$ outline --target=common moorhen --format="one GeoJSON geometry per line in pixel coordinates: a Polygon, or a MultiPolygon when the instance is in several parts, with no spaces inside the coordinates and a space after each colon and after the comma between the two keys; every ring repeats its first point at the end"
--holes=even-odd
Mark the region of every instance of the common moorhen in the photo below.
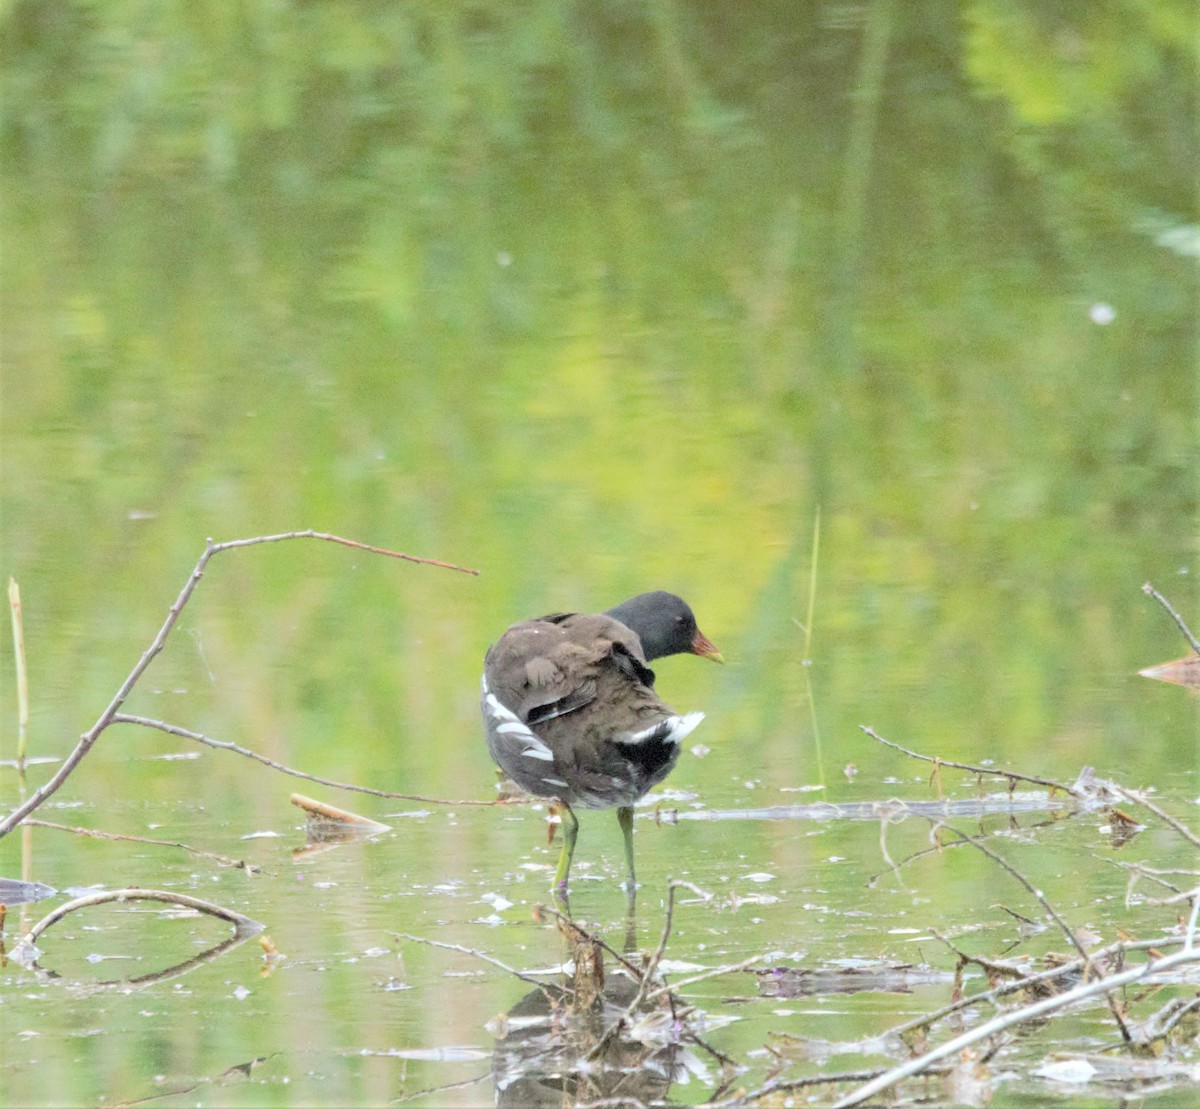
{"type": "Polygon", "coordinates": [[[503,771],[528,793],[555,799],[562,807],[563,844],[555,875],[555,890],[565,892],[579,825],[572,808],[615,808],[624,839],[631,895],[635,885],[632,833],[633,804],[666,776],[677,762],[682,740],[702,721],[703,712],[678,715],[653,692],[655,676],[646,663],[657,658],[688,652],[724,662],[719,650],[699,631],[691,608],[680,598],[663,590],[641,594],[601,614],[558,613],[514,624],[486,653],[480,705],[490,754],[503,771]]]}

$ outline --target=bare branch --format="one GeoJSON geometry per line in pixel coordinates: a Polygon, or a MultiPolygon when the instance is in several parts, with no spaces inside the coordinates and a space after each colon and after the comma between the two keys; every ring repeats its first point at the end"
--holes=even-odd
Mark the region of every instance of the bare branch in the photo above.
{"type": "Polygon", "coordinates": [[[937,767],[949,767],[980,775],[1002,777],[1012,782],[1021,781],[1060,791],[1070,795],[1076,795],[1076,790],[1062,783],[1049,779],[1026,775],[993,767],[984,767],[947,760],[938,756],[928,756],[904,747],[879,735],[872,727],[860,724],[860,729],[871,738],[912,758],[933,763],[937,767]]]}
{"type": "Polygon", "coordinates": [[[1106,994],[1147,977],[1161,973],[1180,965],[1200,960],[1200,949],[1188,949],[1172,955],[1152,960],[1135,968],[1090,981],[1073,989],[1000,1015],[884,1073],[835,1103],[835,1109],[845,1109],[862,1104],[884,1090],[890,1089],[904,1079],[924,1072],[933,1064],[957,1054],[965,1048],[1014,1026],[1091,999],[1102,992],[1106,994]]]}
{"type": "Polygon", "coordinates": [[[1185,825],[1148,798],[1143,793],[1129,789],[1116,782],[1108,782],[1107,785],[1126,799],[1147,809],[1195,846],[1200,848],[1200,838],[1185,825]]]}
{"type": "Polygon", "coordinates": [[[401,939],[468,955],[488,963],[524,981],[531,983],[540,987],[545,987],[546,983],[535,977],[520,971],[477,949],[469,948],[456,944],[433,940],[405,933],[390,933],[394,936],[401,939]]]}
{"type": "Polygon", "coordinates": [[[1159,602],[1173,619],[1195,652],[1200,655],[1200,643],[1173,606],[1147,581],[1142,587],[1143,592],[1159,602]]]}
{"type": "MultiPolygon", "coordinates": [[[[994,861],[1010,874],[1040,903],[1047,914],[1058,926],[1066,938],[1085,962],[1085,970],[1091,966],[1091,956],[1078,937],[1041,891],[1015,867],[1000,855],[985,844],[949,825],[940,825],[971,844],[994,861]]],[[[1114,1020],[1127,1043],[1131,1042],[1131,1036],[1114,998],[1106,994],[1106,1000],[1114,1020]]]]}
{"type": "Polygon", "coordinates": [[[132,690],[155,657],[160,653],[181,612],[192,596],[203,575],[209,561],[218,552],[291,539],[313,539],[327,541],[416,563],[425,564],[470,574],[479,573],[453,564],[376,547],[329,534],[306,530],[215,543],[211,538],[207,540],[205,549],[169,611],[157,634],[92,727],[86,732],[52,777],[0,821],[0,838],[6,835],[26,817],[59,789],[116,716],[132,690]]]}

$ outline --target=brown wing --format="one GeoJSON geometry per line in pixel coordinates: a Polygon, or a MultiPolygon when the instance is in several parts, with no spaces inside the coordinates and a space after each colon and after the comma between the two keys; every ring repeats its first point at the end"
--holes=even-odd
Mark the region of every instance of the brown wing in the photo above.
{"type": "Polygon", "coordinates": [[[638,638],[620,623],[605,615],[557,614],[513,625],[489,650],[485,658],[485,675],[490,691],[522,721],[531,724],[568,714],[591,703],[596,695],[597,666],[612,665],[624,674],[626,680],[652,687],[654,674],[646,665],[638,638]]]}

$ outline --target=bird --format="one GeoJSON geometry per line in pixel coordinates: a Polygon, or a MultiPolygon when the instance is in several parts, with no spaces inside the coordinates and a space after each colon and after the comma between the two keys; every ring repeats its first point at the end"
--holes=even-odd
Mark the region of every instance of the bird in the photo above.
{"type": "Polygon", "coordinates": [[[501,770],[527,793],[554,800],[561,809],[563,843],[554,878],[555,893],[565,898],[579,826],[573,809],[615,808],[624,840],[630,898],[636,888],[633,848],[633,805],[672,771],[683,740],[703,720],[703,712],[677,713],[656,696],[650,661],[675,654],[690,653],[724,663],[723,655],[699,629],[689,604],[672,593],[660,590],[637,595],[599,614],[556,613],[513,624],[486,652],[481,689],[481,708],[488,751],[501,770]]]}

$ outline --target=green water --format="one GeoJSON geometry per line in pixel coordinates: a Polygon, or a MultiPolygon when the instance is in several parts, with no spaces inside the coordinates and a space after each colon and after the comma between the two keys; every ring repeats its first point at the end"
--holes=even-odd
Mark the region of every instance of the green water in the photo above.
{"type": "MultiPolygon", "coordinates": [[[[1086,763],[1193,817],[1198,760],[1195,700],[1134,673],[1188,650],[1141,584],[1149,579],[1196,623],[1196,267],[1194,15],[1189,4],[648,3],[156,5],[56,2],[2,5],[2,572],[20,583],[31,696],[30,754],[64,757],[145,650],[202,551],[216,541],[308,528],[479,569],[478,578],[306,540],[219,554],[126,707],[331,779],[449,800],[490,798],[495,781],[476,713],[482,652],[509,622],[544,611],[603,609],[644,588],[685,595],[729,665],[670,658],[656,667],[666,701],[708,714],[657,803],[692,811],[932,798],[927,769],[871,742],[859,724],[923,752],[1070,781],[1086,763]]],[[[163,887],[222,902],[263,922],[285,960],[267,973],[253,942],[174,981],[128,993],[83,984],[172,965],[225,935],[214,923],[100,908],[46,933],[47,980],[9,963],[0,975],[4,1102],[114,1104],[167,1093],[157,1104],[379,1104],[455,1082],[425,1104],[492,1104],[490,1018],[514,1006],[528,987],[476,959],[394,940],[401,931],[482,950],[522,970],[562,961],[560,937],[530,915],[548,887],[544,811],[423,806],[336,792],[158,732],[112,727],[39,818],[183,843],[260,865],[257,877],[179,851],[37,829],[0,840],[0,874],[54,886],[163,887]],[[293,862],[303,835],[293,789],[389,823],[385,837],[293,862]]],[[[929,928],[979,928],[977,952],[997,953],[1035,903],[984,857],[960,849],[889,867],[929,845],[928,824],[836,821],[645,821],[638,822],[639,944],[656,943],[667,876],[686,877],[715,897],[681,909],[672,955],[705,966],[772,951],[798,962],[873,957],[954,967],[929,928]]],[[[1098,818],[1051,823],[1023,816],[1008,848],[1075,925],[1150,934],[1173,914],[1132,906],[1098,818]]],[[[747,976],[696,988],[710,1014],[740,1017],[712,1037],[761,1079],[771,1032],[850,1042],[946,1001],[944,982],[897,995],[725,1005],[757,991],[747,976]]],[[[625,929],[617,821],[585,813],[572,909],[618,941],[625,929]]],[[[0,635],[0,759],[15,754],[17,709],[9,634],[0,635]]],[[[1176,837],[1156,828],[1116,858],[1195,867],[1176,837]]],[[[715,1085],[694,1074],[669,1096],[702,1102],[715,1085]]],[[[1059,1033],[1074,1048],[1097,1035],[1088,1013],[1059,1033]]],[[[0,766],[4,810],[20,798],[16,774],[0,766]]]]}

